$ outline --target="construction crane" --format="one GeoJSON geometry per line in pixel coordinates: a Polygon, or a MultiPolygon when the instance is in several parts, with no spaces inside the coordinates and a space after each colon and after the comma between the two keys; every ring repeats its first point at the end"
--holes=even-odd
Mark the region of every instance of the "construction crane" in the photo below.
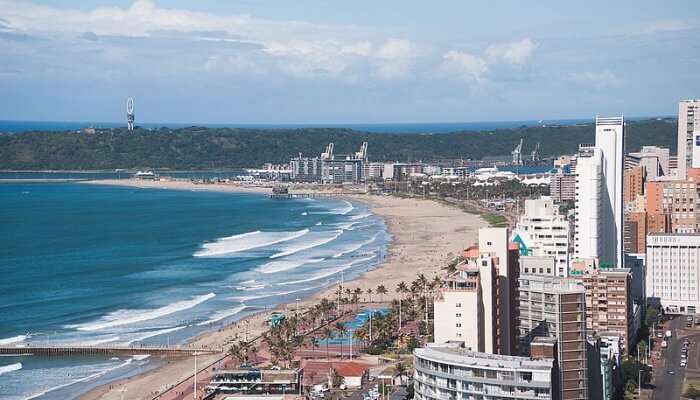
{"type": "Polygon", "coordinates": [[[361,160],[366,161],[367,159],[367,152],[368,144],[367,142],[363,142],[359,152],[356,152],[355,154],[355,158],[361,160]]]}
{"type": "Polygon", "coordinates": [[[512,156],[512,163],[519,166],[523,164],[522,161],[522,155],[523,139],[521,138],[519,143],[517,147],[511,152],[512,156]]]}
{"type": "Polygon", "coordinates": [[[536,146],[532,152],[531,153],[531,162],[534,164],[539,162],[541,158],[540,155],[539,151],[540,147],[540,142],[537,142],[536,146]]]}
{"type": "Polygon", "coordinates": [[[333,144],[332,142],[328,144],[324,153],[322,153],[321,158],[321,159],[326,160],[332,160],[333,158],[334,142],[333,144]]]}

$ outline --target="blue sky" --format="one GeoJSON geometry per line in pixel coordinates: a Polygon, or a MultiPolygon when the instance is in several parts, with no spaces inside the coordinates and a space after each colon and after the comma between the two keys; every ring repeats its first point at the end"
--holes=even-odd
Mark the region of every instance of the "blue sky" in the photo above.
{"type": "Polygon", "coordinates": [[[700,13],[694,1],[588,1],[584,2],[538,1],[372,1],[158,0],[0,0],[0,119],[35,120],[123,121],[126,96],[135,97],[137,122],[220,123],[348,123],[470,121],[581,118],[603,115],[653,116],[675,114],[679,99],[700,97],[700,41],[700,13]]]}

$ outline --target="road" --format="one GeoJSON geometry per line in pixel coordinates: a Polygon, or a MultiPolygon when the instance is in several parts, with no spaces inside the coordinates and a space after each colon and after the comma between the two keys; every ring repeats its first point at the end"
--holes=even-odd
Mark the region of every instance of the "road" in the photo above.
{"type": "Polygon", "coordinates": [[[679,399],[682,393],[683,386],[687,379],[691,381],[700,381],[700,328],[697,326],[689,329],[685,327],[686,317],[682,315],[670,321],[671,330],[673,331],[673,337],[669,342],[669,347],[663,352],[663,367],[657,368],[654,374],[654,378],[655,388],[652,396],[652,400],[658,400],[679,399]],[[687,368],[680,367],[682,340],[686,337],[690,340],[690,344],[688,354],[688,364],[687,368]],[[668,371],[675,371],[674,375],[668,374],[668,371]]]}

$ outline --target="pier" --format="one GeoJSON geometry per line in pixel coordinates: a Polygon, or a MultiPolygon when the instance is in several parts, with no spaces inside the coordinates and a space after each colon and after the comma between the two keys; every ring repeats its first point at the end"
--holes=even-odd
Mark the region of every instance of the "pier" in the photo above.
{"type": "Polygon", "coordinates": [[[268,195],[273,199],[284,199],[305,198],[322,198],[339,197],[344,195],[342,193],[328,192],[322,192],[320,193],[275,193],[268,195]]]}
{"type": "Polygon", "coordinates": [[[172,347],[141,347],[119,346],[26,346],[22,347],[10,346],[0,346],[0,355],[22,355],[51,356],[77,356],[100,355],[131,355],[140,354],[159,355],[169,357],[177,357],[198,355],[205,354],[217,354],[221,352],[221,349],[192,348],[172,347]]]}

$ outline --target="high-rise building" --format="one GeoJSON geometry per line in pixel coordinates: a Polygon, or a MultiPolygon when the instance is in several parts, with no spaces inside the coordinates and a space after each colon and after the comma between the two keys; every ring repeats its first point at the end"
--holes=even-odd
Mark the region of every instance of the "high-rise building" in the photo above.
{"type": "Polygon", "coordinates": [[[626,161],[626,167],[640,166],[644,167],[648,179],[653,180],[659,177],[670,175],[670,150],[667,148],[663,148],[655,146],[643,146],[639,152],[632,152],[628,154],[626,161]]]}
{"type": "Polygon", "coordinates": [[[623,200],[625,205],[636,200],[638,196],[644,195],[644,188],[646,177],[645,166],[635,166],[624,171],[624,189],[623,200]]]}
{"type": "Polygon", "coordinates": [[[623,180],[624,164],[624,121],[623,117],[603,118],[596,117],[596,125],[595,146],[602,150],[603,166],[602,164],[603,193],[601,205],[601,233],[604,245],[600,257],[601,262],[609,263],[619,266],[623,266],[623,218],[624,204],[623,200],[624,186],[623,180]]]}
{"type": "Polygon", "coordinates": [[[650,233],[647,240],[646,257],[646,295],[650,301],[658,301],[668,314],[694,314],[700,311],[700,234],[650,233]]]}
{"type": "MultiPolygon", "coordinates": [[[[577,158],[575,214],[574,257],[579,258],[599,258],[603,253],[603,240],[601,227],[604,223],[601,214],[601,207],[603,191],[602,173],[603,169],[603,163],[602,152],[599,148],[587,146],[581,146],[577,158]]],[[[609,219],[608,223],[613,223],[609,219]]]]}
{"type": "Polygon", "coordinates": [[[552,257],[555,261],[556,274],[560,276],[568,276],[567,270],[569,259],[569,222],[566,216],[559,213],[558,207],[550,197],[542,197],[538,199],[529,199],[524,201],[524,212],[520,217],[516,226],[514,241],[520,245],[520,255],[535,256],[545,256],[552,257]]]}
{"type": "Polygon", "coordinates": [[[700,142],[697,137],[700,135],[700,100],[696,99],[683,100],[679,103],[678,124],[678,138],[677,175],[679,179],[685,179],[687,175],[687,168],[700,168],[700,142]]]}
{"type": "MultiPolygon", "coordinates": [[[[664,214],[668,217],[670,224],[669,231],[676,233],[691,233],[700,232],[700,209],[697,208],[700,201],[699,188],[700,183],[690,180],[665,180],[663,181],[655,181],[647,183],[646,210],[651,215],[664,214]]],[[[655,232],[659,230],[653,230],[648,227],[648,232],[655,232]]]]}
{"type": "Polygon", "coordinates": [[[430,346],[414,350],[414,399],[420,400],[471,399],[560,399],[558,395],[555,363],[552,358],[537,358],[496,355],[471,351],[452,345],[430,346]]]}
{"type": "Polygon", "coordinates": [[[444,278],[444,284],[434,301],[434,340],[438,343],[450,341],[463,341],[466,347],[475,351],[507,355],[515,352],[516,341],[515,328],[517,314],[511,310],[516,294],[518,254],[517,246],[509,241],[507,228],[480,228],[479,233],[479,244],[470,247],[464,251],[464,262],[457,266],[456,272],[444,278]]]}
{"type": "Polygon", "coordinates": [[[622,339],[623,350],[627,350],[633,333],[632,328],[633,309],[631,289],[631,274],[629,268],[608,268],[598,265],[597,261],[593,259],[573,260],[570,269],[571,277],[583,283],[586,295],[586,326],[588,334],[605,333],[611,333],[619,334],[622,339]]]}
{"type": "Polygon", "coordinates": [[[519,354],[530,354],[533,341],[538,337],[549,337],[557,340],[557,356],[560,380],[559,385],[561,399],[571,399],[584,400],[589,398],[588,384],[587,345],[585,305],[585,288],[580,282],[567,278],[530,275],[522,275],[519,279],[519,301],[518,306],[520,338],[519,354]]]}
{"type": "Polygon", "coordinates": [[[646,247],[647,223],[647,212],[643,211],[628,212],[626,216],[625,226],[624,249],[625,253],[641,253],[645,251],[646,247]]]}
{"type": "Polygon", "coordinates": [[[575,201],[576,185],[576,175],[573,173],[558,173],[550,176],[550,197],[556,202],[575,201]]]}

